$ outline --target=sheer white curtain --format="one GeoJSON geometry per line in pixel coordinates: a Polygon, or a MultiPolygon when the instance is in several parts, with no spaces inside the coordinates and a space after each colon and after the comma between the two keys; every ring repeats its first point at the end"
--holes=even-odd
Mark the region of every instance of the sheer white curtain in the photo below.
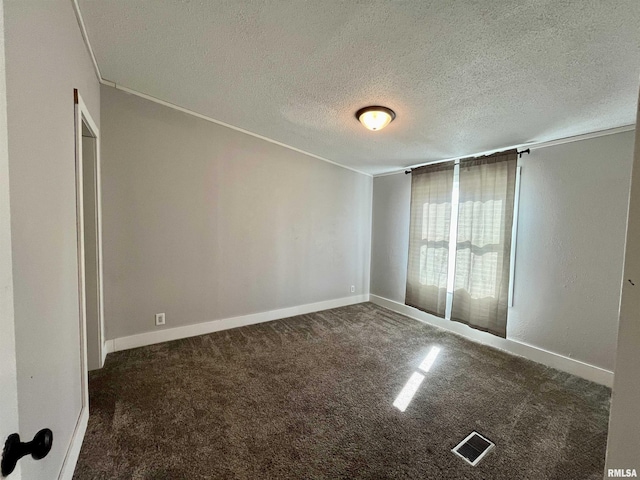
{"type": "Polygon", "coordinates": [[[459,205],[456,248],[455,275],[451,319],[465,323],[477,329],[487,331],[502,337],[506,337],[512,227],[517,161],[517,152],[513,150],[482,158],[461,161],[459,168],[459,205]]]}
{"type": "Polygon", "coordinates": [[[411,210],[408,269],[405,303],[416,308],[441,317],[445,316],[447,288],[449,249],[454,162],[432,166],[427,166],[412,170],[411,203],[411,210]]]}

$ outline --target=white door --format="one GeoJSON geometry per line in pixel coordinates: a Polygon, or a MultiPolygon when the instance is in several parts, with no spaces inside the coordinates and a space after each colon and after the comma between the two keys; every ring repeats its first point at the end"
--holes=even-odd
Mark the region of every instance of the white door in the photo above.
{"type": "MultiPolygon", "coordinates": [[[[105,353],[102,347],[103,331],[102,272],[101,247],[99,169],[99,143],[98,130],[80,97],[76,91],[76,163],[79,273],[78,282],[80,293],[80,312],[82,319],[79,326],[80,334],[82,404],[73,437],[80,439],[69,446],[59,478],[71,478],[88,418],[88,397],[87,374],[88,368],[102,368],[105,353]],[[89,349],[87,343],[87,330],[91,333],[89,349]],[[88,354],[92,357],[90,362],[87,358],[88,354]]],[[[2,0],[0,0],[0,443],[0,452],[10,444],[5,441],[11,438],[16,442],[30,442],[33,438],[16,437],[20,434],[15,334],[11,232],[11,216],[7,130],[6,87],[5,76],[3,16],[2,0]]],[[[0,477],[9,476],[13,480],[20,480],[22,476],[19,459],[3,451],[0,477]]],[[[48,453],[51,443],[51,432],[44,429],[36,435],[49,446],[41,451],[30,452],[35,457],[48,453]]]]}
{"type": "MultiPolygon", "coordinates": [[[[10,434],[18,431],[18,408],[13,301],[13,285],[11,243],[10,208],[9,200],[7,122],[4,41],[4,29],[3,2],[0,0],[0,393],[0,434],[3,444],[5,438],[10,434]]],[[[19,466],[10,478],[18,480],[21,478],[19,466]]]]}

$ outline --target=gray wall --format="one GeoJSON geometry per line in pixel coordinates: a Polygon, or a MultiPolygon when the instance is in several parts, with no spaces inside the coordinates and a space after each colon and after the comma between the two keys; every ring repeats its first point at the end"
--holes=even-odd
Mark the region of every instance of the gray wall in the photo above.
{"type": "Polygon", "coordinates": [[[70,1],[66,0],[36,1],[4,1],[9,161],[14,294],[20,435],[29,439],[41,428],[50,427],[55,437],[52,451],[46,459],[37,462],[29,458],[22,461],[23,478],[55,479],[58,475],[81,407],[78,276],[76,221],[74,112],[73,89],[78,88],[94,118],[100,120],[99,86],[70,1]]]}
{"type": "Polygon", "coordinates": [[[401,173],[374,178],[373,199],[372,244],[371,273],[371,292],[379,296],[404,303],[405,296],[408,256],[411,186],[411,176],[401,173]]]}
{"type": "MultiPolygon", "coordinates": [[[[640,472],[640,416],[637,409],[640,404],[640,194],[640,136],[636,136],[632,183],[630,199],[622,293],[620,307],[620,315],[615,376],[613,389],[607,452],[606,469],[635,469],[640,472]]],[[[638,122],[640,122],[640,103],[638,113],[638,122]]]]}
{"type": "Polygon", "coordinates": [[[154,325],[154,313],[165,312],[168,328],[368,293],[372,180],[368,177],[103,85],[101,92],[102,112],[103,252],[104,257],[106,337],[110,339],[161,329],[154,325]],[[350,285],[356,285],[355,293],[350,293],[350,285]]]}
{"type": "Polygon", "coordinates": [[[83,180],[84,238],[85,277],[86,313],[85,319],[87,343],[87,365],[89,370],[101,368],[101,352],[100,348],[101,336],[99,309],[98,252],[96,178],[97,173],[96,166],[96,139],[90,136],[85,136],[83,131],[82,144],[83,180]]]}
{"type": "MultiPolygon", "coordinates": [[[[608,370],[613,370],[616,341],[618,307],[634,132],[618,134],[533,150],[530,155],[523,157],[514,292],[514,305],[509,312],[507,338],[584,362],[608,370]]],[[[374,178],[371,293],[403,303],[406,269],[410,187],[410,177],[402,174],[374,178]]]]}

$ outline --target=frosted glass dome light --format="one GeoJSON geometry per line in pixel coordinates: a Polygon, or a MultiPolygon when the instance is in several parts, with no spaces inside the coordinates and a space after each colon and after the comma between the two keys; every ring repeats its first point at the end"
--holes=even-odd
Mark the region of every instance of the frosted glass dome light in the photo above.
{"type": "Polygon", "coordinates": [[[381,130],[394,120],[396,116],[395,112],[387,107],[377,106],[371,106],[360,109],[356,113],[356,117],[362,124],[366,128],[373,131],[381,130]]]}

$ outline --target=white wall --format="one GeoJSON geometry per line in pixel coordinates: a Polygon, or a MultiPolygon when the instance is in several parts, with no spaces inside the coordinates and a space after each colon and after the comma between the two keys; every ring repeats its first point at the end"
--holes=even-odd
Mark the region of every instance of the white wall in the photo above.
{"type": "MultiPolygon", "coordinates": [[[[618,303],[634,133],[627,132],[538,149],[523,157],[514,292],[514,305],[509,312],[507,339],[529,345],[607,370],[613,370],[617,325],[618,303]]],[[[409,213],[410,177],[401,173],[396,175],[376,177],[374,183],[371,294],[404,303],[409,213]]],[[[494,342],[491,336],[451,322],[446,322],[453,330],[469,334],[482,341],[494,342]]]]}
{"type": "MultiPolygon", "coordinates": [[[[625,259],[620,308],[620,315],[615,374],[615,380],[613,388],[606,461],[605,478],[609,478],[606,474],[608,469],[635,469],[640,473],[640,416],[637,411],[640,404],[640,136],[636,135],[635,150],[627,230],[625,259]]],[[[638,119],[640,123],[640,105],[639,103],[638,119]]]]}
{"type": "Polygon", "coordinates": [[[81,407],[81,388],[76,217],[74,114],[73,89],[78,88],[94,118],[99,119],[99,86],[70,1],[66,0],[34,1],[6,0],[4,4],[12,248],[20,435],[29,441],[40,428],[50,427],[54,435],[53,449],[47,458],[37,462],[29,457],[21,461],[23,478],[54,479],[58,477],[81,407]]]}
{"type": "Polygon", "coordinates": [[[147,332],[369,293],[371,199],[372,183],[371,178],[103,85],[102,90],[102,174],[106,336],[110,340],[147,332]],[[166,312],[166,327],[154,326],[154,313],[166,312]]]}

